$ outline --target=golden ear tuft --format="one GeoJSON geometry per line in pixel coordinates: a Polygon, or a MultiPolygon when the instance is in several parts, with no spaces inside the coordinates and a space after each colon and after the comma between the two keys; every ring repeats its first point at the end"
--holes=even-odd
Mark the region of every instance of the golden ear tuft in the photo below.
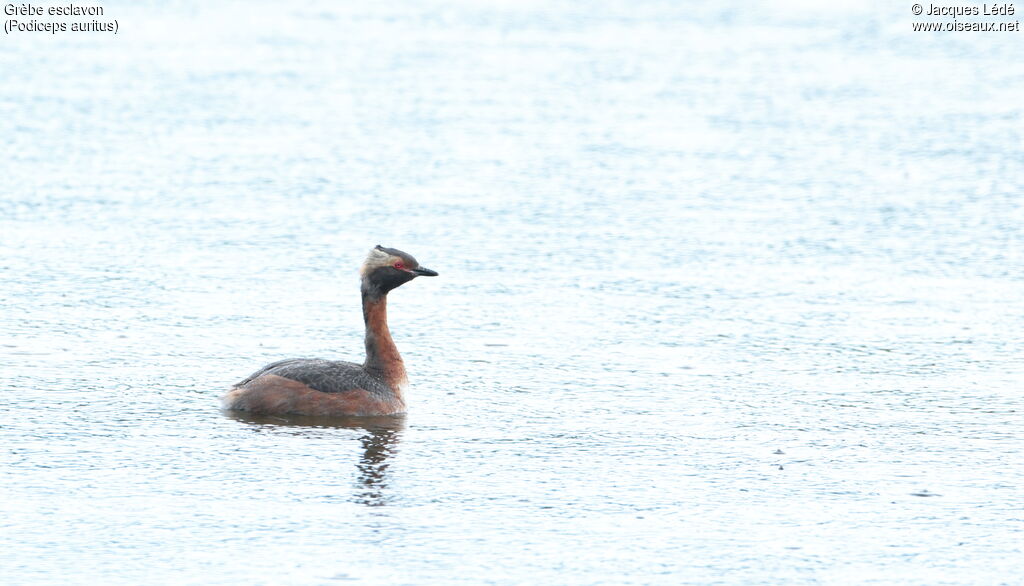
{"type": "Polygon", "coordinates": [[[384,266],[388,266],[392,264],[395,257],[384,251],[380,245],[370,250],[360,270],[360,274],[364,276],[375,269],[384,266]]]}

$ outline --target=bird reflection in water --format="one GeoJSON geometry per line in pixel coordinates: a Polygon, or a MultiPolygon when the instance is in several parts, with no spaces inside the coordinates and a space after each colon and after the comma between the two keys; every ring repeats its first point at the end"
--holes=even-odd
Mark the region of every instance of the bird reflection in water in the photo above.
{"type": "Polygon", "coordinates": [[[235,420],[258,426],[262,428],[269,426],[352,429],[365,431],[359,438],[362,451],[357,467],[359,473],[356,489],[353,495],[355,502],[369,506],[381,506],[387,504],[389,499],[387,493],[387,472],[390,457],[397,452],[397,445],[405,426],[405,416],[351,417],[264,416],[240,412],[225,411],[225,416],[235,420]]]}

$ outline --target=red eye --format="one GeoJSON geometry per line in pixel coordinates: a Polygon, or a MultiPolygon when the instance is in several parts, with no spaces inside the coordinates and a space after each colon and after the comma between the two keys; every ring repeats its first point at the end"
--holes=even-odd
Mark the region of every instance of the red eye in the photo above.
{"type": "Polygon", "coordinates": [[[404,265],[402,262],[398,262],[393,265],[395,269],[404,270],[404,265]]]}

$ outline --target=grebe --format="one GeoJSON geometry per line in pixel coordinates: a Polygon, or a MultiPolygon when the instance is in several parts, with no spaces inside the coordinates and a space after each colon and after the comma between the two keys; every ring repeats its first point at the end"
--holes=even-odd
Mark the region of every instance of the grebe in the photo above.
{"type": "Polygon", "coordinates": [[[387,323],[386,306],[388,292],[420,276],[437,276],[437,272],[420,266],[412,256],[402,251],[377,245],[369,254],[360,270],[363,313],[366,331],[365,336],[366,358],[362,365],[348,362],[317,359],[287,359],[270,364],[235,385],[222,399],[223,409],[270,415],[353,416],[393,415],[405,412],[403,389],[407,379],[403,361],[391,337],[387,323]]]}

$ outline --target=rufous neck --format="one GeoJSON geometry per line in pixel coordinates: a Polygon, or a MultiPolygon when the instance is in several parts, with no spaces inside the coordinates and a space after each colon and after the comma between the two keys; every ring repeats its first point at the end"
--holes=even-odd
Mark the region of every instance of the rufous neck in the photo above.
{"type": "Polygon", "coordinates": [[[365,334],[366,360],[363,365],[368,371],[379,373],[390,386],[397,391],[400,385],[405,382],[406,374],[403,361],[391,336],[387,322],[387,295],[364,289],[362,293],[362,304],[366,330],[365,334]]]}

